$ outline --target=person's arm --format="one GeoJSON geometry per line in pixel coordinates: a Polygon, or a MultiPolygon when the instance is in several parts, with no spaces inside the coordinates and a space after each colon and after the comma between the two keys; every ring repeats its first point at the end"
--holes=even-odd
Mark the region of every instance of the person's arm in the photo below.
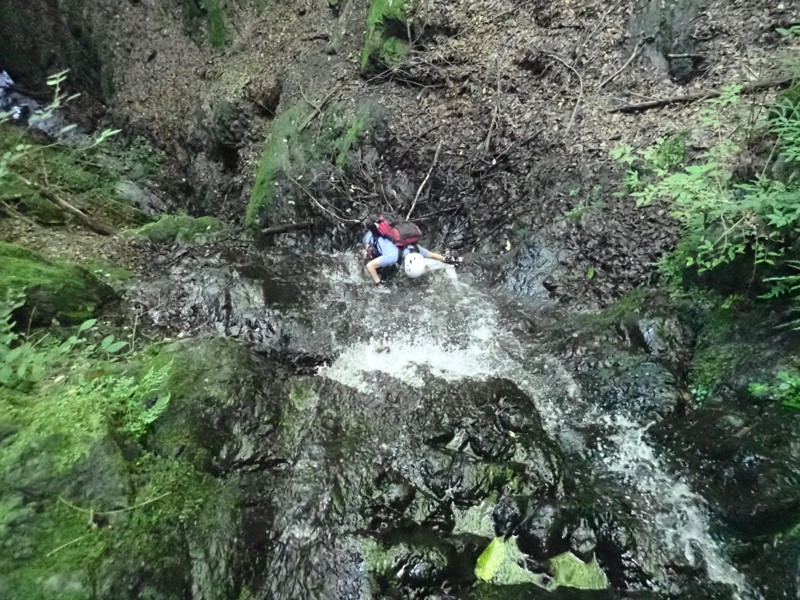
{"type": "Polygon", "coordinates": [[[424,257],[429,258],[452,265],[459,265],[463,260],[459,257],[447,257],[438,253],[427,250],[420,247],[420,251],[424,257]]]}
{"type": "Polygon", "coordinates": [[[380,267],[389,267],[396,264],[398,260],[398,248],[389,241],[381,239],[378,243],[378,249],[381,255],[367,263],[366,267],[375,284],[381,283],[381,279],[376,270],[380,267]]]}

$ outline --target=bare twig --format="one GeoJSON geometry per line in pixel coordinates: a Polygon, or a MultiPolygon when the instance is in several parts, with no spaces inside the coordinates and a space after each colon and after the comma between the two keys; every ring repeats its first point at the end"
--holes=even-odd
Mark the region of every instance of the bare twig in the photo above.
{"type": "MultiPolygon", "coordinates": [[[[688,103],[711,98],[718,97],[722,94],[722,89],[714,90],[650,101],[620,106],[607,110],[611,113],[620,112],[638,112],[654,108],[658,108],[677,103],[688,103]]],[[[784,77],[774,79],[758,81],[743,85],[740,94],[750,93],[764,89],[775,87],[783,87],[791,84],[794,77],[784,77]]]]}
{"type": "Polygon", "coordinates": [[[641,53],[645,46],[651,38],[643,38],[637,42],[633,52],[627,61],[619,69],[606,79],[598,86],[598,90],[602,88],[610,82],[626,69],[639,55],[641,53]]]}
{"type": "Polygon", "coordinates": [[[499,114],[500,96],[500,84],[501,80],[500,75],[500,69],[497,69],[497,82],[495,98],[495,104],[490,124],[484,144],[484,154],[488,154],[490,146],[491,136],[499,114]]]}
{"type": "Polygon", "coordinates": [[[108,511],[101,512],[95,513],[102,515],[107,515],[125,512],[139,508],[154,502],[163,498],[173,493],[169,491],[155,497],[126,508],[108,511]]]}
{"type": "Polygon", "coordinates": [[[665,57],[669,59],[697,59],[699,60],[704,59],[704,56],[699,54],[666,54],[665,57]]]}
{"type": "Polygon", "coordinates": [[[110,515],[125,512],[136,509],[161,499],[173,493],[170,491],[132,506],[121,509],[119,509],[108,511],[95,511],[91,509],[86,509],[78,506],[72,503],[61,496],[58,497],[58,500],[67,506],[75,510],[89,514],[90,516],[99,515],[110,515]]]}
{"type": "Polygon", "coordinates": [[[53,192],[48,188],[26,178],[18,175],[19,179],[25,184],[35,189],[49,200],[77,217],[77,219],[89,228],[102,235],[114,235],[116,230],[94,220],[85,213],[53,192]]]}
{"type": "Polygon", "coordinates": [[[584,88],[582,78],[578,71],[556,54],[546,53],[560,62],[576,75],[579,81],[580,88],[578,97],[574,108],[571,115],[570,120],[565,131],[564,136],[566,138],[569,132],[582,99],[584,88]]]}
{"type": "Polygon", "coordinates": [[[261,229],[261,233],[267,235],[277,234],[307,228],[313,225],[313,221],[309,220],[306,220],[295,223],[287,223],[261,229]]]}
{"type": "Polygon", "coordinates": [[[303,131],[320,113],[323,108],[328,101],[336,94],[340,91],[342,87],[341,85],[337,85],[321,100],[320,104],[316,106],[314,111],[307,117],[299,127],[299,131],[303,131]]]}
{"type": "Polygon", "coordinates": [[[61,550],[85,538],[86,534],[78,537],[65,543],[46,554],[45,557],[49,557],[61,550]]]}
{"type": "Polygon", "coordinates": [[[420,185],[410,208],[406,216],[406,219],[410,219],[410,217],[416,205],[422,191],[424,187],[428,181],[431,175],[433,169],[436,164],[442,146],[442,142],[440,141],[437,147],[433,160],[424,180],[420,185]]]}

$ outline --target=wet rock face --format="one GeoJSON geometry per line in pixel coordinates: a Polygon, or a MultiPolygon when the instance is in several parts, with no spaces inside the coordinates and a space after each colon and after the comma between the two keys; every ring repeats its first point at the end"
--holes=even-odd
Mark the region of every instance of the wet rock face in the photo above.
{"type": "Polygon", "coordinates": [[[586,398],[593,398],[595,403],[607,410],[625,409],[631,415],[651,415],[661,417],[669,414],[681,404],[682,383],[686,376],[686,364],[696,340],[697,333],[694,326],[691,305],[666,309],[664,300],[656,298],[646,300],[647,309],[621,306],[596,317],[587,317],[564,327],[560,327],[551,333],[558,351],[571,366],[586,398]]]}
{"type": "Polygon", "coordinates": [[[683,418],[667,419],[652,432],[655,437],[670,446],[688,467],[695,484],[729,524],[748,537],[775,534],[800,521],[800,497],[797,493],[797,483],[800,479],[797,451],[790,439],[798,425],[798,416],[784,413],[777,407],[757,415],[710,407],[692,411],[683,418]]]}

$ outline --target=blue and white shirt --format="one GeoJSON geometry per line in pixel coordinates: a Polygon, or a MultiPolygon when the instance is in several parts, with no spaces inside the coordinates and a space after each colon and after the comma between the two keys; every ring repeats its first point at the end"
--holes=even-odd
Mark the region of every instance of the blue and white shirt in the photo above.
{"type": "MultiPolygon", "coordinates": [[[[373,258],[380,258],[380,267],[390,267],[396,265],[400,257],[405,257],[413,250],[408,247],[402,249],[402,256],[400,253],[400,249],[388,239],[383,237],[376,237],[369,231],[363,236],[362,243],[367,249],[373,258]]],[[[415,245],[419,252],[424,258],[428,258],[429,253],[428,250],[417,244],[415,245]]]]}

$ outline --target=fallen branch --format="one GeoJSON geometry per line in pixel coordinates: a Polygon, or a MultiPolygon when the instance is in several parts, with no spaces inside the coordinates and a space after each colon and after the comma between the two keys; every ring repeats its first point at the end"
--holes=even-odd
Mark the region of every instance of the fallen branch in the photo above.
{"type": "Polygon", "coordinates": [[[0,207],[6,214],[9,218],[15,218],[32,226],[37,226],[37,223],[31,219],[25,216],[4,201],[0,201],[0,207]]]}
{"type": "Polygon", "coordinates": [[[407,221],[409,219],[414,209],[422,191],[424,187],[428,181],[431,175],[433,169],[438,159],[439,154],[442,146],[442,142],[440,141],[437,147],[433,160],[424,180],[420,185],[410,208],[406,216],[407,221]]]}
{"type": "Polygon", "coordinates": [[[578,71],[557,55],[550,53],[546,53],[560,62],[576,75],[579,81],[580,88],[578,97],[565,132],[564,137],[566,138],[569,132],[582,99],[584,88],[582,78],[578,71]]]}
{"type": "Polygon", "coordinates": [[[300,126],[298,130],[303,131],[320,113],[324,107],[327,102],[336,94],[341,90],[342,85],[338,85],[328,93],[322,100],[319,105],[315,106],[315,110],[306,118],[300,126]]]}
{"type": "MultiPolygon", "coordinates": [[[[718,97],[722,94],[722,90],[714,90],[650,101],[620,106],[608,110],[609,113],[624,112],[639,112],[678,103],[686,103],[718,97]]],[[[780,78],[767,80],[762,80],[743,85],[740,93],[744,94],[774,87],[782,87],[790,85],[794,79],[793,77],[784,77],[780,78]]]]}
{"type": "Polygon", "coordinates": [[[606,79],[598,86],[598,90],[602,88],[626,69],[640,54],[646,45],[653,38],[643,38],[637,43],[632,54],[622,67],[606,79]]]}
{"type": "Polygon", "coordinates": [[[299,222],[283,224],[261,229],[261,234],[270,235],[288,232],[307,228],[313,225],[313,221],[309,220],[299,222]]]}
{"type": "Polygon", "coordinates": [[[50,190],[37,183],[18,175],[19,179],[26,185],[35,189],[46,198],[57,205],[74,215],[76,218],[90,229],[101,235],[112,235],[116,234],[116,230],[94,220],[85,213],[50,190]]]}
{"type": "Polygon", "coordinates": [[[303,186],[299,182],[295,181],[293,177],[286,177],[291,181],[299,188],[322,210],[331,216],[343,222],[356,223],[360,223],[361,221],[354,219],[349,219],[341,217],[325,207],[303,186]]]}

